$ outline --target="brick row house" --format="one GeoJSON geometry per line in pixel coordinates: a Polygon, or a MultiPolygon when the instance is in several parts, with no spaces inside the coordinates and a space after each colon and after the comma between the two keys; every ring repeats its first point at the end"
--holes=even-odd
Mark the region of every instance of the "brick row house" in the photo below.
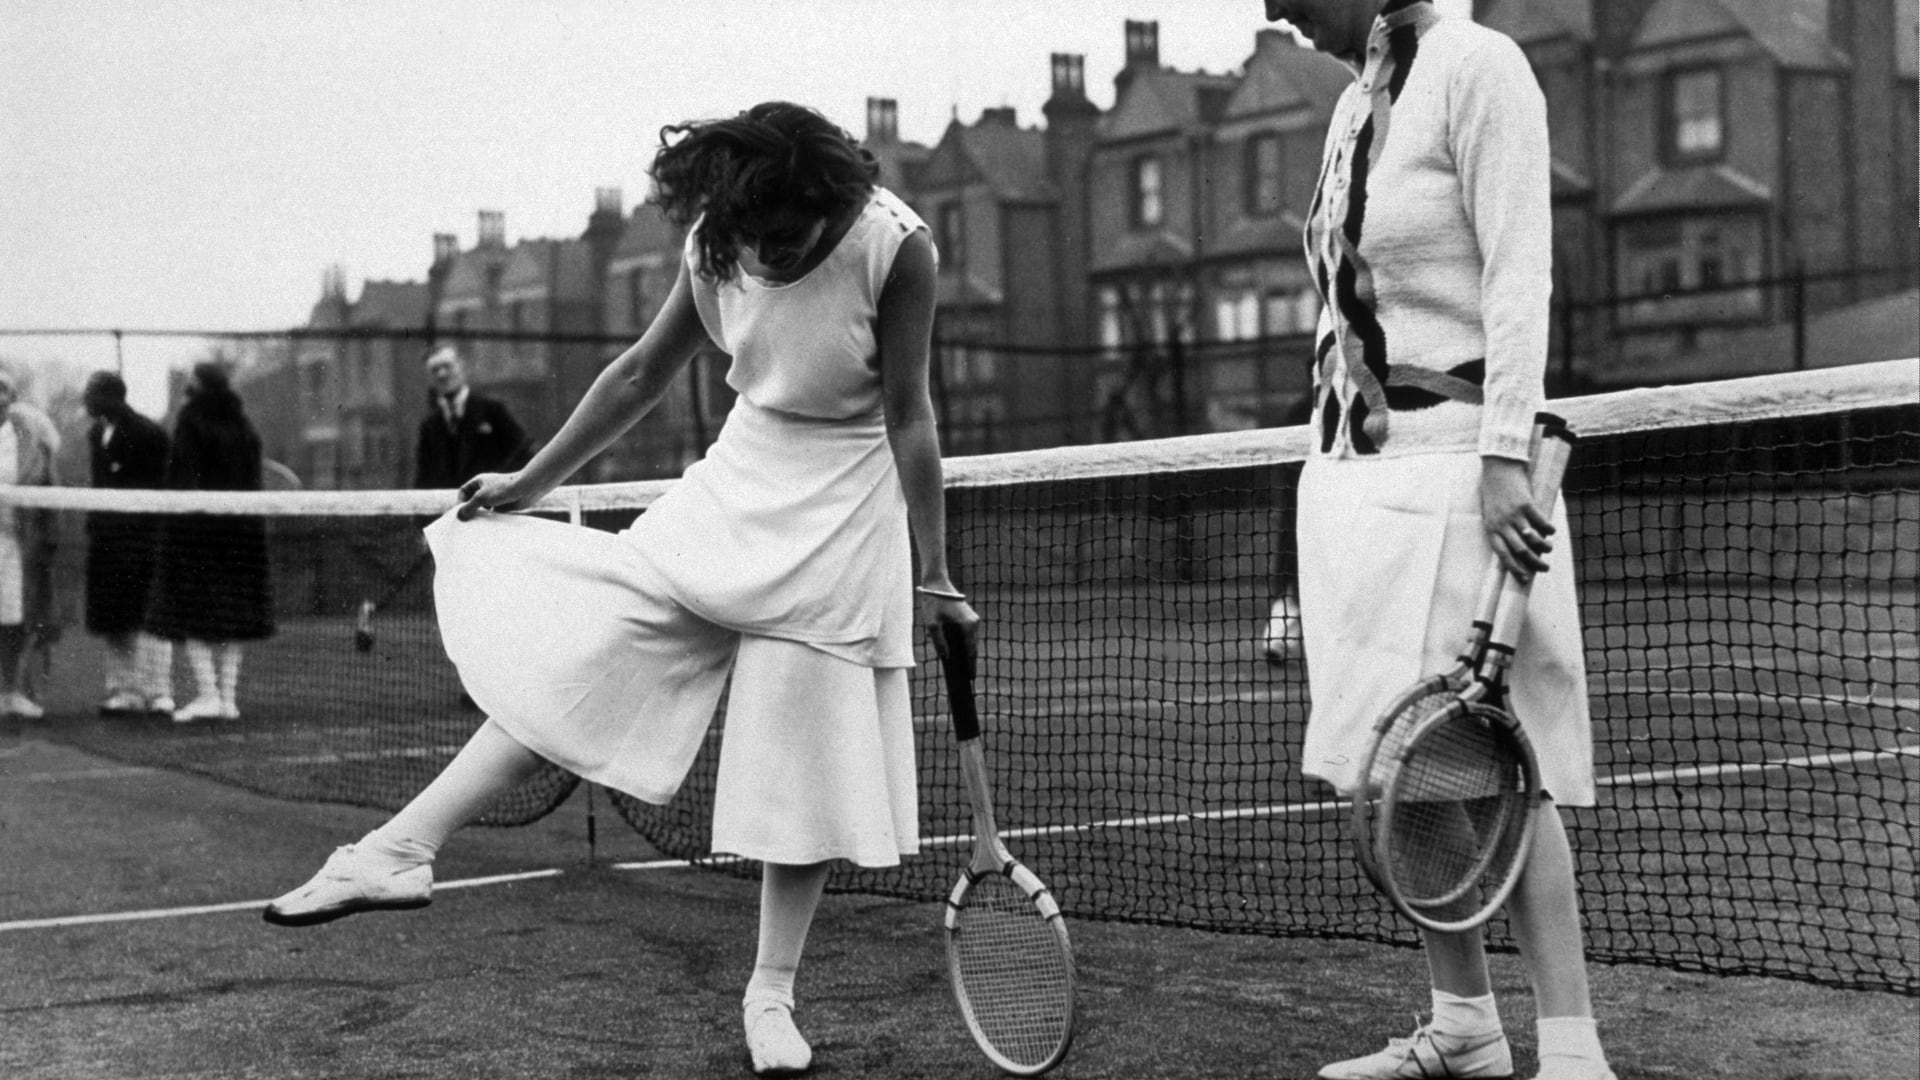
{"type": "Polygon", "coordinates": [[[1553,144],[1556,292],[1560,309],[1551,370],[1564,387],[1602,389],[1776,371],[1797,366],[1883,358],[1884,350],[1858,348],[1890,313],[1911,326],[1920,242],[1916,196],[1916,32],[1912,0],[1479,0],[1475,18],[1514,37],[1526,51],[1547,98],[1553,144]],[[1833,328],[1814,342],[1804,340],[1808,324],[1833,328]]]}
{"type": "MultiPolygon", "coordinates": [[[[1350,73],[1276,28],[1256,29],[1243,67],[1228,73],[1178,71],[1159,62],[1159,23],[1129,20],[1110,107],[1089,98],[1081,54],[1051,53],[1043,124],[1025,127],[1009,106],[951,120],[932,146],[901,139],[895,98],[868,99],[865,140],[888,184],[926,219],[941,253],[933,381],[948,453],[973,453],[1297,422],[1306,403],[1311,332],[1319,311],[1299,247],[1328,117],[1350,73]]],[[[1549,385],[1557,392],[1713,378],[1916,351],[1912,298],[1920,256],[1916,201],[1915,30],[1913,0],[1476,0],[1475,17],[1521,43],[1547,97],[1552,139],[1556,310],[1549,385]],[[1858,333],[1867,319],[1891,320],[1889,335],[1858,333]]],[[[509,402],[537,438],[548,437],[606,360],[641,332],[670,289],[684,239],[645,201],[623,215],[618,191],[602,190],[580,237],[507,244],[501,215],[482,212],[473,248],[439,235],[425,285],[371,281],[353,303],[331,275],[293,354],[303,421],[295,465],[313,486],[385,485],[410,471],[411,430],[422,404],[417,358],[426,338],[466,336],[474,383],[509,402]]],[[[723,355],[709,349],[683,374],[656,412],[586,471],[592,480],[674,476],[703,452],[731,404],[723,355]]]]}

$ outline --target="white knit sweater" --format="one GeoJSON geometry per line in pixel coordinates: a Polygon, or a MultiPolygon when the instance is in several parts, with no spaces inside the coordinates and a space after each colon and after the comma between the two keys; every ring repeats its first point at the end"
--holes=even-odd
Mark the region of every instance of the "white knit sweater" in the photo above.
{"type": "Polygon", "coordinates": [[[1511,39],[1468,21],[1440,17],[1430,3],[1395,0],[1374,23],[1364,66],[1338,103],[1326,142],[1321,174],[1304,235],[1311,270],[1322,294],[1315,383],[1319,452],[1341,456],[1475,448],[1482,454],[1526,460],[1533,417],[1543,401],[1551,283],[1550,159],[1544,99],[1524,55],[1511,39]]]}

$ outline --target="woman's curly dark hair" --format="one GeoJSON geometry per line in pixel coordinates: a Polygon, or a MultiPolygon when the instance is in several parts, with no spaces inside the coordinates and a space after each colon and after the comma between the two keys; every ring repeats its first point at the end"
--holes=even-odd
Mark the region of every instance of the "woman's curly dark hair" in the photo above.
{"type": "Polygon", "coordinates": [[[850,134],[810,108],[779,101],[759,104],[729,119],[698,121],[664,127],[651,170],[656,201],[669,221],[685,229],[703,216],[696,238],[703,277],[730,278],[737,265],[734,246],[743,231],[772,213],[787,211],[828,218],[867,198],[878,175],[877,161],[850,134]]]}

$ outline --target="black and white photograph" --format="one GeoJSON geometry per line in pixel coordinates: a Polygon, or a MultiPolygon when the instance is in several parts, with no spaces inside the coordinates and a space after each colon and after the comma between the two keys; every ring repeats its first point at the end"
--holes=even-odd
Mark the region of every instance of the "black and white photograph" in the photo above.
{"type": "Polygon", "coordinates": [[[1920,1051],[1920,0],[0,0],[0,1075],[12,1080],[517,1080],[552,1077],[1168,1080],[1909,1080],[1920,1051]]]}

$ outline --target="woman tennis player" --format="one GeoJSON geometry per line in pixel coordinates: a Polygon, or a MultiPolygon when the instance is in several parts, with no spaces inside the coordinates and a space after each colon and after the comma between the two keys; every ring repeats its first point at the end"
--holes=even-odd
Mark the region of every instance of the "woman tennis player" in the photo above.
{"type": "Polygon", "coordinates": [[[458,509],[429,527],[440,630],[467,690],[490,717],[443,773],[387,824],[335,853],[316,877],[267,908],[268,920],[298,926],[368,909],[422,906],[429,898],[432,858],[444,839],[547,761],[646,801],[665,803],[682,783],[731,673],[712,833],[713,850],[764,862],[758,961],[745,991],[743,1027],[754,1070],[764,1075],[804,1071],[813,1055],[792,1021],[794,974],[832,859],[885,867],[918,850],[916,777],[909,702],[916,590],[929,600],[929,620],[973,632],[979,619],[948,577],[941,468],[927,382],[937,256],[923,221],[875,181],[876,165],[847,133],[806,107],[766,102],[732,118],[667,127],[651,170],[661,207],[689,232],[677,283],[648,331],[601,374],[555,437],[518,473],[479,475],[461,488],[458,509]],[[706,338],[733,356],[728,381],[740,395],[710,453],[620,535],[499,513],[544,496],[645,414],[706,338]],[[909,538],[919,549],[919,584],[914,584],[909,538]]]}
{"type": "MultiPolygon", "coordinates": [[[[1348,63],[1358,76],[1337,105],[1303,239],[1324,306],[1317,336],[1315,452],[1304,467],[1299,500],[1300,599],[1313,709],[1302,753],[1303,771],[1352,793],[1373,720],[1399,688],[1450,665],[1491,558],[1526,580],[1543,570],[1553,534],[1565,535],[1564,507],[1532,505],[1526,471],[1533,419],[1542,402],[1549,312],[1551,240],[1549,147],[1544,101],[1524,56],[1511,39],[1413,0],[1264,0],[1268,20],[1289,22],[1318,48],[1348,63]]],[[[1538,576],[1512,674],[1511,702],[1536,748],[1548,794],[1526,869],[1506,908],[1536,996],[1542,1080],[1609,1080],[1592,1015],[1569,841],[1553,804],[1591,805],[1594,791],[1582,640],[1569,561],[1563,549],[1554,572],[1538,576]]],[[[1327,1066],[1319,1074],[1330,1080],[1509,1077],[1514,1069],[1491,991],[1481,933],[1425,933],[1432,983],[1432,1021],[1380,1052],[1327,1066]]]]}

